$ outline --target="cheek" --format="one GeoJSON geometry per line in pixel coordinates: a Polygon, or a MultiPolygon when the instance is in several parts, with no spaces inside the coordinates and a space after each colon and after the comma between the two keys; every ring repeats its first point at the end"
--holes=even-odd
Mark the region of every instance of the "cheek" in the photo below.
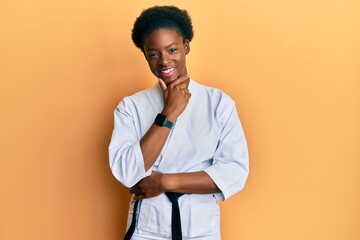
{"type": "Polygon", "coordinates": [[[152,73],[157,77],[159,77],[157,72],[156,69],[155,65],[150,62],[148,62],[148,65],[152,73]]]}
{"type": "Polygon", "coordinates": [[[186,63],[186,59],[184,55],[182,58],[180,58],[178,62],[180,62],[178,63],[184,67],[185,67],[186,63]]]}
{"type": "Polygon", "coordinates": [[[155,66],[152,62],[148,61],[148,64],[149,68],[153,71],[154,68],[155,70],[155,66]]]}
{"type": "Polygon", "coordinates": [[[182,52],[180,59],[181,62],[184,63],[186,62],[186,53],[184,52],[182,52]]]}

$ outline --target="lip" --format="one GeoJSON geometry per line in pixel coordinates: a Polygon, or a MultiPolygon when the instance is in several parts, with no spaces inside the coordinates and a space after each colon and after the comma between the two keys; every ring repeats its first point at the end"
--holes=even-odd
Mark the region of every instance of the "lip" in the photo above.
{"type": "Polygon", "coordinates": [[[174,67],[167,67],[169,68],[165,68],[158,70],[159,76],[164,77],[168,77],[172,75],[174,73],[175,69],[174,67]]]}

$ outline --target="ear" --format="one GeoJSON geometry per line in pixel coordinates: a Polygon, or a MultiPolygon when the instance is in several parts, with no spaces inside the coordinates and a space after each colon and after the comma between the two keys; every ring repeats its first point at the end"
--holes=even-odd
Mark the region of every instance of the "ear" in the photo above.
{"type": "Polygon", "coordinates": [[[190,52],[190,45],[189,40],[187,40],[184,42],[184,46],[186,55],[190,52]]]}

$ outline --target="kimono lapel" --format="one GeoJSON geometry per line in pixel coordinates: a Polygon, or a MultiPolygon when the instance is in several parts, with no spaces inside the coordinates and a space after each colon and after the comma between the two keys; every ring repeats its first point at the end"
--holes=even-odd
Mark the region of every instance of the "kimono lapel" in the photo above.
{"type": "Polygon", "coordinates": [[[179,117],[175,123],[173,127],[162,151],[160,155],[161,159],[157,170],[161,172],[173,172],[180,169],[174,169],[175,160],[180,160],[175,157],[179,155],[180,148],[184,146],[184,143],[188,143],[187,138],[189,137],[189,133],[191,124],[191,117],[196,97],[196,84],[191,78],[189,84],[189,89],[192,95],[187,106],[184,111],[179,117]]]}

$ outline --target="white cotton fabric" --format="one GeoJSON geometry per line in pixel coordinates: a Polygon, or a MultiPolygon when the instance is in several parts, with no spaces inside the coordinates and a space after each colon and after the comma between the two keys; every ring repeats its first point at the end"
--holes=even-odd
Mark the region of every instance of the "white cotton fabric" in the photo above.
{"type": "MultiPolygon", "coordinates": [[[[163,100],[162,91],[158,83],[153,87],[123,99],[114,112],[115,119],[113,132],[109,148],[110,166],[113,174],[125,187],[131,187],[143,178],[150,175],[153,170],[166,173],[205,171],[213,180],[222,192],[217,194],[186,194],[179,198],[182,228],[184,239],[215,240],[220,238],[220,214],[218,200],[225,200],[244,188],[249,169],[247,143],[237,112],[234,101],[227,95],[219,89],[208,87],[197,83],[191,79],[188,87],[192,95],[186,108],[177,120],[158,158],[150,170],[145,171],[143,158],[140,146],[140,140],[153,123],[156,116],[163,108],[163,100]]],[[[156,197],[142,200],[139,206],[136,228],[133,239],[171,239],[171,204],[164,193],[156,197]]],[[[128,228],[131,222],[133,205],[131,201],[129,211],[128,228]]]]}

